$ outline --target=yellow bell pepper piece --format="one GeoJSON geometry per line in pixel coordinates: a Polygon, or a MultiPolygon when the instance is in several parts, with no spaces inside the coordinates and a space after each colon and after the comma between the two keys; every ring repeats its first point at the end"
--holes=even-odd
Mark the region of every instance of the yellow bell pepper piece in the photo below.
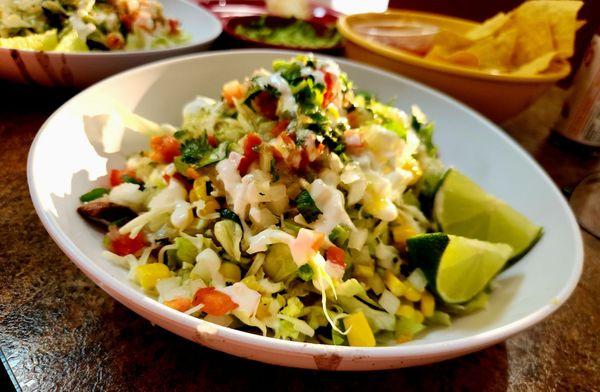
{"type": "Polygon", "coordinates": [[[149,264],[141,265],[136,268],[136,277],[139,283],[143,289],[148,290],[154,289],[158,280],[169,277],[170,273],[169,268],[165,265],[161,263],[153,263],[149,264]]]}
{"type": "Polygon", "coordinates": [[[420,300],[421,298],[421,293],[411,285],[407,283],[406,288],[406,289],[404,293],[404,297],[408,300],[412,302],[416,302],[420,300]]]}
{"type": "Polygon", "coordinates": [[[398,310],[396,311],[396,315],[404,317],[408,319],[412,319],[415,313],[415,308],[411,305],[404,304],[399,306],[398,310]]]}
{"type": "Polygon", "coordinates": [[[417,231],[409,224],[403,224],[403,225],[392,227],[392,234],[394,242],[397,246],[404,247],[407,239],[416,235],[417,231]]]}
{"type": "Polygon", "coordinates": [[[380,295],[382,294],[385,289],[386,288],[383,280],[379,274],[378,273],[374,273],[372,277],[368,278],[367,281],[368,284],[375,294],[380,295]]]}
{"type": "Polygon", "coordinates": [[[362,312],[356,312],[344,318],[344,326],[348,332],[347,336],[350,346],[367,347],[374,347],[376,344],[375,338],[366,318],[362,312]]]}
{"type": "Polygon", "coordinates": [[[354,275],[358,277],[367,278],[367,279],[372,277],[374,273],[374,266],[372,265],[355,265],[353,272],[354,275]]]}
{"type": "Polygon", "coordinates": [[[433,295],[426,291],[422,293],[421,304],[420,309],[421,307],[421,311],[425,317],[429,317],[433,316],[435,309],[435,301],[433,295]]]}
{"type": "Polygon", "coordinates": [[[419,324],[423,323],[424,319],[424,317],[423,313],[418,310],[415,310],[412,317],[412,320],[419,324]]]}
{"type": "Polygon", "coordinates": [[[406,290],[406,285],[399,279],[389,270],[386,270],[384,280],[385,284],[392,293],[393,294],[398,297],[402,296],[406,290]]]}

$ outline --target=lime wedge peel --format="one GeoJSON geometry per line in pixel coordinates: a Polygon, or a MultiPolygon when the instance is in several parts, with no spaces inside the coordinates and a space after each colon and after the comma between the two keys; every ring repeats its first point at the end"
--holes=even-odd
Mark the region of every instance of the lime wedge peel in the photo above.
{"type": "Polygon", "coordinates": [[[509,244],[513,249],[510,262],[514,263],[528,252],[542,236],[543,231],[541,227],[534,224],[526,217],[504,202],[487,193],[470,179],[455,169],[450,169],[446,175],[435,196],[433,210],[433,215],[442,232],[449,234],[482,240],[494,243],[502,243],[509,244]]]}
{"type": "Polygon", "coordinates": [[[422,268],[430,284],[436,293],[445,303],[454,304],[465,303],[478,295],[501,270],[507,262],[513,251],[509,245],[492,243],[440,233],[433,233],[415,236],[407,240],[408,252],[412,262],[422,268]]]}

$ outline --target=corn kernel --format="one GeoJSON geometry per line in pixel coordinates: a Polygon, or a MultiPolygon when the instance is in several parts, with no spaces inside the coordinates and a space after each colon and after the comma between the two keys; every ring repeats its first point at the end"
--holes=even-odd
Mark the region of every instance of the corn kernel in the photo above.
{"type": "Polygon", "coordinates": [[[420,309],[421,307],[421,311],[425,317],[429,317],[433,316],[435,309],[435,301],[433,295],[426,291],[422,293],[421,304],[420,309]]]}
{"type": "Polygon", "coordinates": [[[396,245],[404,247],[407,239],[417,234],[416,230],[409,224],[404,224],[399,226],[395,226],[392,230],[392,234],[394,242],[396,245]]]}
{"type": "Polygon", "coordinates": [[[387,270],[385,273],[385,277],[384,280],[385,284],[388,288],[395,296],[399,297],[403,295],[406,289],[406,285],[397,278],[391,271],[387,270]]]}
{"type": "Polygon", "coordinates": [[[225,262],[221,264],[219,271],[224,277],[226,282],[239,282],[241,279],[241,272],[240,268],[237,264],[229,262],[225,262]]]}
{"type": "Polygon", "coordinates": [[[409,284],[410,285],[406,285],[406,289],[404,293],[404,297],[408,300],[412,302],[420,301],[421,297],[421,293],[417,290],[411,285],[409,284]]]}
{"type": "Polygon", "coordinates": [[[365,278],[369,278],[373,276],[374,272],[374,266],[372,265],[355,265],[353,272],[355,276],[365,278]]]}
{"type": "Polygon", "coordinates": [[[410,159],[404,163],[403,168],[404,169],[411,172],[412,176],[407,185],[410,186],[415,184],[421,177],[423,173],[419,163],[416,159],[412,158],[410,159]]]}
{"type": "Polygon", "coordinates": [[[414,307],[411,305],[409,305],[404,304],[399,306],[398,310],[396,311],[396,315],[411,319],[413,318],[415,311],[414,307]]]}
{"type": "Polygon", "coordinates": [[[350,346],[373,347],[376,345],[375,338],[366,318],[362,312],[356,312],[344,318],[344,325],[348,332],[347,336],[350,346]]]}
{"type": "Polygon", "coordinates": [[[368,284],[375,294],[380,295],[382,294],[385,289],[385,285],[383,280],[379,274],[375,273],[374,273],[372,277],[370,277],[367,281],[368,284]]]}
{"type": "Polygon", "coordinates": [[[419,324],[423,323],[424,319],[424,317],[423,313],[418,310],[415,310],[413,316],[412,315],[412,320],[419,324]]]}
{"type": "Polygon", "coordinates": [[[209,180],[207,176],[203,176],[198,178],[194,180],[193,186],[189,193],[189,198],[191,202],[199,200],[207,200],[208,196],[207,192],[206,183],[209,180]]]}
{"type": "Polygon", "coordinates": [[[139,283],[143,289],[148,290],[154,289],[158,280],[169,277],[170,273],[169,268],[165,265],[161,263],[152,263],[138,266],[136,270],[136,277],[139,283]]]}
{"type": "Polygon", "coordinates": [[[413,336],[408,334],[401,334],[396,337],[397,344],[398,343],[404,343],[412,340],[413,338],[413,336]]]}

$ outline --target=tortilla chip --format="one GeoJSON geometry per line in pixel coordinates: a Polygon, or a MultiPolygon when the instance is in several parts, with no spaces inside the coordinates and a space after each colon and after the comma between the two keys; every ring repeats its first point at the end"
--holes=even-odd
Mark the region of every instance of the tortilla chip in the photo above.
{"type": "Polygon", "coordinates": [[[474,41],[482,39],[491,36],[501,29],[509,21],[510,16],[502,12],[488,19],[478,26],[473,28],[465,34],[465,38],[474,41]]]}
{"type": "Polygon", "coordinates": [[[543,16],[545,7],[545,1],[530,1],[524,3],[514,11],[514,20],[518,30],[518,35],[513,58],[514,65],[520,66],[533,60],[536,58],[554,50],[554,46],[552,32],[547,18],[543,16]]]}
{"type": "Polygon", "coordinates": [[[509,70],[512,66],[512,59],[513,53],[516,43],[518,32],[516,28],[512,28],[505,31],[500,32],[496,38],[492,36],[478,41],[471,47],[466,50],[476,56],[479,60],[479,66],[486,69],[502,71],[509,70]]]}
{"type": "Polygon", "coordinates": [[[466,38],[458,33],[447,30],[440,30],[434,38],[434,46],[438,45],[447,49],[448,50],[455,50],[466,47],[472,44],[474,42],[471,40],[466,38]]]}
{"type": "Polygon", "coordinates": [[[452,52],[447,49],[443,47],[438,45],[433,47],[428,53],[425,57],[430,60],[437,61],[470,67],[479,67],[479,59],[473,54],[463,50],[452,52]]]}
{"type": "Polygon", "coordinates": [[[577,1],[546,1],[548,9],[547,10],[550,26],[554,40],[554,46],[558,54],[562,58],[567,58],[572,56],[574,52],[574,44],[576,31],[582,26],[577,19],[577,15],[580,9],[583,5],[583,2],[577,1]]]}
{"type": "Polygon", "coordinates": [[[556,51],[552,51],[534,59],[528,63],[524,64],[516,70],[511,73],[514,75],[527,76],[531,76],[536,75],[545,71],[549,68],[553,61],[557,56],[558,53],[556,51]]]}
{"type": "Polygon", "coordinates": [[[583,4],[581,0],[530,0],[508,13],[500,13],[465,33],[443,30],[435,37],[435,44],[425,57],[437,61],[442,61],[465,66],[510,73],[518,75],[532,75],[543,72],[572,56],[574,51],[575,33],[582,24],[577,19],[577,15],[583,4]]]}

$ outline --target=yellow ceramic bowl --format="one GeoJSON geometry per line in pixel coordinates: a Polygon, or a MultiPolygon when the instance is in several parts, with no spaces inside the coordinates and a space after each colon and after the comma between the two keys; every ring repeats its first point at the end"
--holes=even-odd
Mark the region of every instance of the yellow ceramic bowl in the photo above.
{"type": "Polygon", "coordinates": [[[432,61],[411,53],[373,41],[356,32],[354,27],[361,24],[376,22],[413,21],[436,25],[441,28],[462,34],[477,24],[467,20],[433,14],[410,11],[393,10],[382,14],[378,13],[360,14],[341,17],[338,21],[338,28],[346,42],[345,47],[346,55],[350,58],[388,69],[422,82],[447,93],[479,111],[494,121],[501,122],[519,113],[556,82],[569,74],[570,66],[566,61],[552,66],[550,70],[538,75],[524,76],[496,73],[432,61]]]}

